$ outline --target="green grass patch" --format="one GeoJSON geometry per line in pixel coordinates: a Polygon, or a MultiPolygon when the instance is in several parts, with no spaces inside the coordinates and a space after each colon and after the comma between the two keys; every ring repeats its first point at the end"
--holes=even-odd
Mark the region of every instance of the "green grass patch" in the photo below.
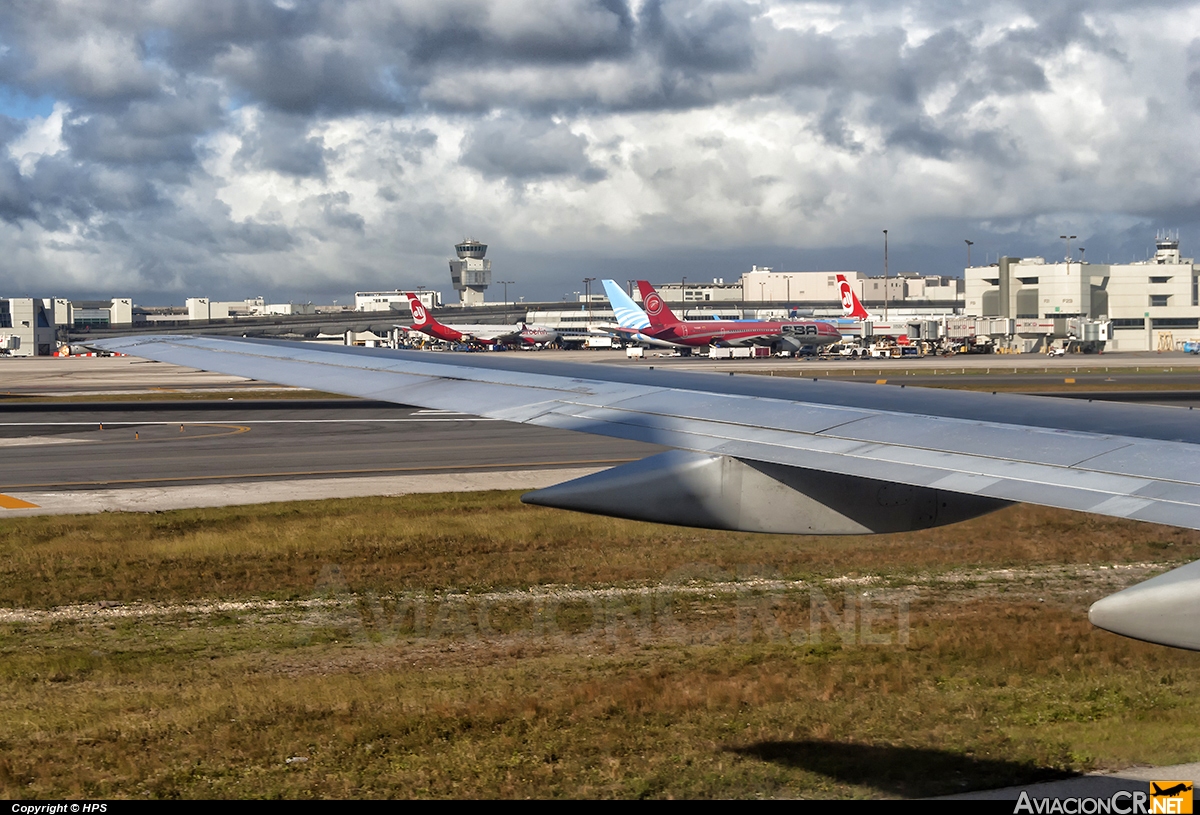
{"type": "Polygon", "coordinates": [[[1019,505],[959,526],[904,535],[816,538],[715,533],[598,518],[520,505],[516,493],[498,492],[297,503],[161,513],[0,520],[0,686],[0,795],[10,798],[477,797],[917,797],[1021,783],[1132,764],[1193,762],[1199,755],[1186,724],[1200,717],[1200,655],[1133,642],[1089,627],[1085,607],[1121,578],[1076,579],[1092,564],[1197,559],[1198,533],[1019,505]],[[1000,584],[982,568],[1025,569],[1027,577],[1000,584]]]}
{"type": "Polygon", "coordinates": [[[878,536],[810,537],[714,532],[610,519],[523,505],[517,492],[482,492],[298,502],[178,511],[0,519],[0,606],[43,608],[84,602],[256,597],[298,598],[308,595],[325,568],[336,563],[343,581],[354,591],[394,592],[419,589],[521,587],[552,583],[592,585],[659,580],[709,571],[734,577],[749,573],[789,577],[906,573],[962,567],[1096,562],[1183,561],[1200,558],[1200,532],[1022,505],[961,524],[920,532],[878,536]]]}

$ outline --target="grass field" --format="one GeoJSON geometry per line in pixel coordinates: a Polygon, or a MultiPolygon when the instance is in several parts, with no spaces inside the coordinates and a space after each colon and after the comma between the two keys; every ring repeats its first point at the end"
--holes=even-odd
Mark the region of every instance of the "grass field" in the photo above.
{"type": "Polygon", "coordinates": [[[919,533],[855,538],[814,538],[717,533],[602,519],[520,505],[514,492],[297,503],[163,513],[0,519],[0,797],[896,797],[936,795],[1145,763],[1176,763],[1200,759],[1191,724],[1200,719],[1200,655],[1145,645],[1092,629],[1085,620],[1089,602],[1165,568],[1200,557],[1200,533],[1021,506],[961,525],[919,533]]]}

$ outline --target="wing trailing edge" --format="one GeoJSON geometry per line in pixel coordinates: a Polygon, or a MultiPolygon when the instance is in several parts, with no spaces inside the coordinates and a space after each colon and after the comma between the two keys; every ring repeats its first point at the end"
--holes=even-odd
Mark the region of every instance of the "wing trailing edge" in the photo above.
{"type": "MultiPolygon", "coordinates": [[[[301,343],[221,337],[141,336],[95,341],[93,347],[201,369],[409,405],[466,411],[497,419],[657,443],[682,450],[526,496],[529,502],[655,521],[751,531],[851,534],[916,529],[973,517],[1011,500],[1200,530],[1200,427],[1192,411],[1094,404],[1055,405],[1054,400],[981,394],[919,394],[920,390],[799,381],[732,385],[726,377],[615,369],[603,365],[443,358],[419,353],[320,347],[301,343]]],[[[1096,602],[1089,615],[1095,625],[1118,634],[1170,646],[1200,651],[1200,565],[1197,561],[1096,602]]]]}

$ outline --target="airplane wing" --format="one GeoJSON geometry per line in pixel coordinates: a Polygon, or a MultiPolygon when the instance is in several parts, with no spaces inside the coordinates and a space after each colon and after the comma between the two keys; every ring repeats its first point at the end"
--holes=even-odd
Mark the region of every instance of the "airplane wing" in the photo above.
{"type": "MultiPolygon", "coordinates": [[[[1185,409],[798,379],[699,373],[482,355],[449,358],[422,353],[228,337],[138,336],[92,342],[94,347],[211,371],[428,408],[468,411],[484,417],[656,443],[676,450],[527,495],[533,503],[639,519],[716,528],[807,534],[848,534],[919,529],[976,516],[1016,501],[1200,529],[1200,415],[1185,409]]],[[[1099,601],[1090,614],[1096,625],[1141,639],[1200,651],[1200,561],[1099,601]]]]}

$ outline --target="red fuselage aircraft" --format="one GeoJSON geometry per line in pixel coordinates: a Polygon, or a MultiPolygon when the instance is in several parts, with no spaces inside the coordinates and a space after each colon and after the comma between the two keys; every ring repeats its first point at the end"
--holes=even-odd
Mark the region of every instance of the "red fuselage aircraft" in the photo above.
{"type": "Polygon", "coordinates": [[[559,338],[558,332],[543,326],[521,324],[485,325],[445,325],[436,320],[414,294],[409,292],[408,297],[413,318],[412,330],[420,331],[436,339],[448,342],[459,342],[471,345],[501,344],[506,345],[523,343],[531,345],[546,344],[553,342],[559,338]]]}
{"type": "Polygon", "coordinates": [[[654,339],[689,347],[771,345],[786,339],[799,346],[822,346],[840,341],[842,337],[836,326],[823,321],[695,320],[679,320],[648,281],[638,281],[643,307],[651,323],[650,329],[641,329],[641,333],[654,339]]]}

